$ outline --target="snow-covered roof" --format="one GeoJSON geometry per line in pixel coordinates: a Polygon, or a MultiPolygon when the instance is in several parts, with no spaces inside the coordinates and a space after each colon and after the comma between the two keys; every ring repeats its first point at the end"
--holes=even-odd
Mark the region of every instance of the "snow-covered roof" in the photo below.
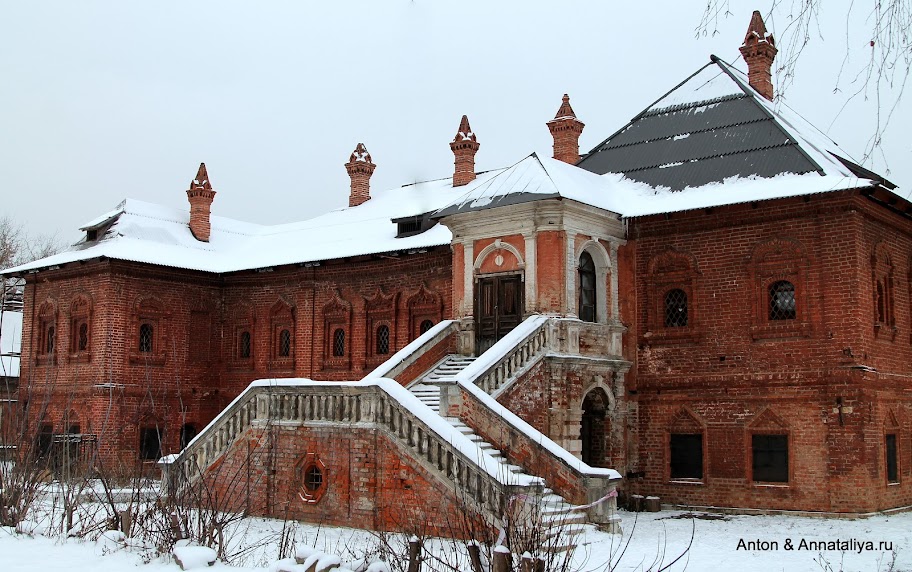
{"type": "Polygon", "coordinates": [[[710,62],[648,107],[623,128],[598,145],[577,164],[584,169],[613,177],[622,176],[649,186],[629,187],[619,212],[628,217],[865,187],[883,183],[889,189],[891,183],[842,159],[849,156],[838,145],[786,106],[771,103],[750,86],[746,75],[714,56],[710,62]]]}
{"type": "Polygon", "coordinates": [[[18,377],[20,361],[22,325],[23,313],[14,311],[5,311],[0,314],[0,377],[18,377]]]}
{"type": "Polygon", "coordinates": [[[450,243],[451,233],[445,226],[438,225],[420,234],[396,239],[397,226],[391,219],[420,215],[434,211],[456,199],[474,186],[483,184],[503,170],[483,172],[470,185],[454,188],[450,178],[413,184],[390,190],[373,192],[370,200],[358,206],[338,209],[302,222],[269,226],[249,223],[212,215],[210,242],[200,242],[189,231],[189,209],[176,209],[132,199],[125,200],[115,209],[83,225],[82,229],[105,231],[95,240],[84,240],[67,251],[43,259],[6,270],[4,274],[16,274],[99,257],[219,273],[380,253],[426,248],[450,243]]]}
{"type": "MultiPolygon", "coordinates": [[[[438,218],[458,213],[474,211],[551,198],[566,198],[616,212],[619,206],[614,197],[619,193],[624,182],[619,178],[605,178],[555,159],[541,157],[535,152],[485,181],[468,189],[456,200],[431,215],[438,218]]],[[[627,185],[638,186],[633,182],[628,180],[627,185]]]]}

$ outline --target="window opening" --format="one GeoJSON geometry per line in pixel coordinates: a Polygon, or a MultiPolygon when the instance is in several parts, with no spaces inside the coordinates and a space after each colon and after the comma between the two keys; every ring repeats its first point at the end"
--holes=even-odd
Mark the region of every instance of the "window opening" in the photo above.
{"type": "Polygon", "coordinates": [[[753,480],[764,482],[788,482],[788,442],[787,435],[776,435],[754,434],[752,438],[753,480]]]}
{"type": "Polygon", "coordinates": [[[703,479],[703,434],[671,434],[670,439],[670,479],[703,479]]]}
{"type": "Polygon", "coordinates": [[[289,357],[291,348],[291,338],[290,331],[286,329],[282,329],[279,336],[279,351],[278,353],[279,357],[289,357]]]}
{"type": "Polygon", "coordinates": [[[86,351],[88,344],[88,327],[86,323],[80,323],[78,330],[78,340],[77,347],[78,351],[86,351]]]}
{"type": "Polygon", "coordinates": [[[246,331],[242,331],[240,335],[239,344],[239,357],[245,359],[251,357],[251,336],[250,332],[246,331]]]}
{"type": "Polygon", "coordinates": [[[769,320],[791,320],[796,318],[796,308],[795,287],[790,281],[779,281],[772,284],[769,289],[769,320]]]}
{"type": "Polygon", "coordinates": [[[161,447],[162,431],[158,428],[142,428],[140,432],[140,459],[145,460],[158,460],[161,456],[161,447]]]}
{"type": "Polygon", "coordinates": [[[145,323],[140,325],[139,334],[139,341],[138,348],[140,352],[148,353],[153,351],[153,327],[150,323],[145,323]]]}
{"type": "Polygon", "coordinates": [[[389,354],[390,338],[390,331],[388,325],[382,325],[378,327],[376,334],[376,353],[383,355],[389,354]]]}
{"type": "Polygon", "coordinates": [[[344,330],[340,328],[335,330],[333,336],[333,357],[341,357],[345,355],[345,334],[344,330]]]}
{"type": "Polygon", "coordinates": [[[665,294],[665,327],[686,327],[688,323],[688,307],[687,294],[681,289],[673,289],[665,294]]]}
{"type": "Polygon", "coordinates": [[[323,474],[319,466],[313,464],[305,470],[304,486],[307,491],[311,493],[317,492],[323,484],[323,474]]]}
{"type": "Polygon", "coordinates": [[[434,322],[431,320],[423,320],[420,324],[420,329],[419,327],[420,334],[423,334],[430,330],[434,325],[434,322]]]}
{"type": "Polygon", "coordinates": [[[54,326],[50,326],[47,328],[46,339],[46,353],[50,354],[55,351],[55,339],[56,331],[54,326]]]}
{"type": "Polygon", "coordinates": [[[579,266],[580,293],[579,298],[579,318],[584,321],[589,322],[596,322],[596,279],[595,266],[591,255],[587,252],[583,252],[580,257],[579,266]]]}
{"type": "Polygon", "coordinates": [[[899,483],[897,455],[897,438],[896,434],[888,434],[886,437],[886,461],[887,481],[890,483],[899,483]]]}

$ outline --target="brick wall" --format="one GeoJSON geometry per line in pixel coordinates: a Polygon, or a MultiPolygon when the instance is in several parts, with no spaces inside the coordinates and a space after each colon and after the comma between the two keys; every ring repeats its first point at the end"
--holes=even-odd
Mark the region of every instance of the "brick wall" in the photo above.
{"type": "Polygon", "coordinates": [[[104,460],[128,468],[137,464],[141,428],[158,426],[163,432],[163,452],[179,450],[182,425],[191,423],[198,432],[252,380],[273,377],[306,377],[325,380],[358,380],[417,336],[424,319],[436,323],[452,314],[451,257],[448,246],[419,254],[329,262],[314,268],[285,267],[262,273],[251,271],[224,276],[115,261],[96,261],[29,276],[26,286],[21,395],[31,392],[50,404],[47,419],[57,433],[65,431],[64,418],[77,417],[82,432],[97,434],[104,460]],[[71,351],[78,327],[73,320],[73,308],[84,308],[87,301],[88,345],[84,351],[71,351]],[[152,351],[140,351],[139,331],[144,322],[153,326],[152,351]],[[343,356],[332,356],[332,332],[339,327],[345,331],[343,356]],[[52,354],[41,351],[49,324],[56,328],[56,351],[52,354]],[[378,354],[377,329],[385,325],[390,331],[387,354],[378,354]],[[288,328],[292,344],[287,356],[279,355],[280,333],[288,328]],[[239,347],[242,330],[251,333],[250,357],[242,357],[239,347]],[[49,398],[35,389],[51,387],[49,398]]]}
{"type": "Polygon", "coordinates": [[[630,243],[623,251],[635,262],[636,304],[622,302],[623,320],[630,326],[624,345],[636,349],[637,370],[628,389],[635,391],[639,417],[639,469],[646,475],[627,484],[631,490],[686,504],[855,512],[911,504],[912,485],[907,478],[894,485],[886,484],[884,452],[885,409],[892,410],[899,426],[900,470],[911,461],[907,416],[912,402],[900,389],[909,387],[908,363],[912,355],[909,295],[910,223],[850,191],[630,220],[630,243]],[[751,436],[755,431],[788,435],[789,483],[769,485],[752,481],[751,436]],[[669,434],[699,430],[704,436],[704,472],[700,482],[671,482],[669,471],[669,434]],[[887,244],[892,262],[894,323],[875,336],[872,264],[876,244],[887,244]],[[769,320],[768,287],[776,279],[794,282],[798,316],[791,320],[769,320]],[[690,319],[687,328],[665,328],[661,314],[663,290],[677,286],[688,290],[690,319]]]}

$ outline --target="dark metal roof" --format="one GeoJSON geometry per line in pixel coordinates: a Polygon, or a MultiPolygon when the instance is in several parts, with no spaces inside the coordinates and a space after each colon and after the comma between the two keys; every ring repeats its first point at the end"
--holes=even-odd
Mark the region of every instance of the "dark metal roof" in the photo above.
{"type": "Polygon", "coordinates": [[[775,118],[715,59],[705,66],[636,117],[626,126],[596,147],[576,165],[597,174],[620,173],[631,179],[676,190],[722,181],[730,177],[772,177],[782,173],[802,174],[821,170],[779,124],[775,118]],[[684,87],[700,73],[702,78],[715,71],[726,75],[716,82],[731,82],[720,90],[734,92],[692,102],[685,101],[692,86],[684,87]],[[676,102],[663,106],[663,101],[676,102]]]}

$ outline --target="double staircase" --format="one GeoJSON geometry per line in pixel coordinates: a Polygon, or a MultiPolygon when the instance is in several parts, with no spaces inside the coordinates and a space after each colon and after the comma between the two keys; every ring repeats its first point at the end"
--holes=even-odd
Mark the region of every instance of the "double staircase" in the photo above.
{"type": "MultiPolygon", "coordinates": [[[[456,376],[477,358],[458,355],[448,355],[409,387],[409,391],[423,403],[476,445],[479,457],[488,457],[500,464],[504,473],[510,473],[519,477],[521,481],[535,480],[536,476],[526,473],[523,467],[510,463],[503,453],[488,442],[458,418],[442,415],[440,411],[441,399],[441,384],[452,384],[457,382],[456,376]]],[[[525,521],[530,522],[542,532],[546,546],[553,551],[566,550],[580,543],[580,535],[588,529],[594,529],[593,525],[587,524],[587,516],[585,511],[578,511],[560,495],[554,493],[552,489],[545,487],[540,494],[524,495],[522,501],[526,503],[525,521]]]]}

